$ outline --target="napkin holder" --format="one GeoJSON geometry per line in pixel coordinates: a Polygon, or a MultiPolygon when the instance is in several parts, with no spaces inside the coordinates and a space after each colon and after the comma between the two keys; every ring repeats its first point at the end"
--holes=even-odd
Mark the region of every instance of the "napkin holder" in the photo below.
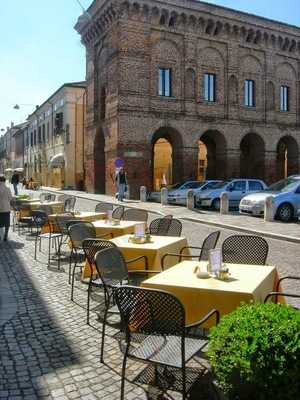
{"type": "Polygon", "coordinates": [[[229,268],[223,265],[218,272],[217,277],[219,280],[226,281],[229,279],[230,275],[229,268]]]}
{"type": "Polygon", "coordinates": [[[152,242],[151,237],[150,235],[141,236],[141,237],[133,235],[129,237],[128,241],[135,244],[141,244],[150,243],[152,242]]]}
{"type": "Polygon", "coordinates": [[[111,225],[114,226],[119,226],[120,224],[120,219],[112,218],[110,222],[111,225]]]}

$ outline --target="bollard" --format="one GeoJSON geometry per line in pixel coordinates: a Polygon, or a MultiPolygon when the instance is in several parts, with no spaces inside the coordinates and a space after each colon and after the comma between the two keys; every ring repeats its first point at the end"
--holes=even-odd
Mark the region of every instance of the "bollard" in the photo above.
{"type": "Polygon", "coordinates": [[[265,199],[264,212],[264,220],[265,222],[269,222],[274,221],[274,200],[273,196],[269,196],[265,199]]]}
{"type": "Polygon", "coordinates": [[[222,192],[220,198],[220,214],[225,215],[229,213],[229,200],[228,193],[226,192],[222,192]]]}
{"type": "Polygon", "coordinates": [[[140,201],[142,202],[146,202],[147,200],[147,188],[145,186],[141,186],[140,189],[140,201]]]}
{"type": "Polygon", "coordinates": [[[166,188],[162,188],[161,191],[161,205],[164,206],[168,204],[168,189],[166,188]]]}
{"type": "Polygon", "coordinates": [[[194,208],[194,193],[192,189],[189,189],[187,193],[187,201],[186,205],[189,210],[193,210],[194,208]]]}
{"type": "Polygon", "coordinates": [[[127,183],[126,187],[126,191],[124,196],[125,198],[125,199],[129,200],[130,198],[130,187],[127,183]]]}

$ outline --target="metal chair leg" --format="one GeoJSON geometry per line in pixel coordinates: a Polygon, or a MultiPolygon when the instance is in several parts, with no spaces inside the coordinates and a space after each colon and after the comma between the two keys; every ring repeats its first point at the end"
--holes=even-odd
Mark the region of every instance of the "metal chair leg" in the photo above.
{"type": "Polygon", "coordinates": [[[87,292],[87,324],[89,325],[90,309],[90,300],[92,285],[91,286],[91,282],[90,280],[87,292]]]}
{"type": "Polygon", "coordinates": [[[107,316],[110,305],[110,296],[108,296],[108,300],[107,301],[105,310],[103,319],[102,330],[101,348],[100,355],[100,362],[103,363],[104,363],[104,354],[105,336],[105,332],[107,316]]]}
{"type": "Polygon", "coordinates": [[[75,262],[73,268],[72,274],[71,289],[71,301],[73,301],[74,290],[75,278],[75,272],[77,265],[77,253],[75,256],[75,262]]]}

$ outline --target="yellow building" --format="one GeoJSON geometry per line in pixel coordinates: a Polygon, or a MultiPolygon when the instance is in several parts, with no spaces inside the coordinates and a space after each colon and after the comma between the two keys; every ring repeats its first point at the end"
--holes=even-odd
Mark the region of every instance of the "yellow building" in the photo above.
{"type": "Polygon", "coordinates": [[[50,186],[60,188],[68,188],[83,189],[84,175],[84,155],[83,151],[84,143],[84,120],[86,96],[86,82],[77,82],[75,83],[67,83],[63,85],[29,116],[28,121],[28,130],[25,139],[25,155],[24,157],[26,178],[31,178],[43,186],[50,186]]]}

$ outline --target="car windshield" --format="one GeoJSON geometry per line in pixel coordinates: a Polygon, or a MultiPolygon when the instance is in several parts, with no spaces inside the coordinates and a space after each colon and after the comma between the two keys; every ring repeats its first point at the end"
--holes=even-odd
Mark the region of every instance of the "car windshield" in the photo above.
{"type": "Polygon", "coordinates": [[[171,189],[176,189],[180,188],[183,184],[184,183],[176,183],[178,184],[168,185],[167,188],[168,189],[170,190],[171,189]]]}
{"type": "Polygon", "coordinates": [[[294,187],[295,186],[300,183],[300,179],[291,178],[287,178],[277,182],[270,186],[269,187],[266,191],[285,192],[293,189],[294,187]]]}
{"type": "Polygon", "coordinates": [[[229,181],[224,181],[226,182],[222,181],[224,182],[217,182],[213,184],[213,186],[208,187],[211,189],[218,189],[223,187],[229,183],[229,181]]]}

